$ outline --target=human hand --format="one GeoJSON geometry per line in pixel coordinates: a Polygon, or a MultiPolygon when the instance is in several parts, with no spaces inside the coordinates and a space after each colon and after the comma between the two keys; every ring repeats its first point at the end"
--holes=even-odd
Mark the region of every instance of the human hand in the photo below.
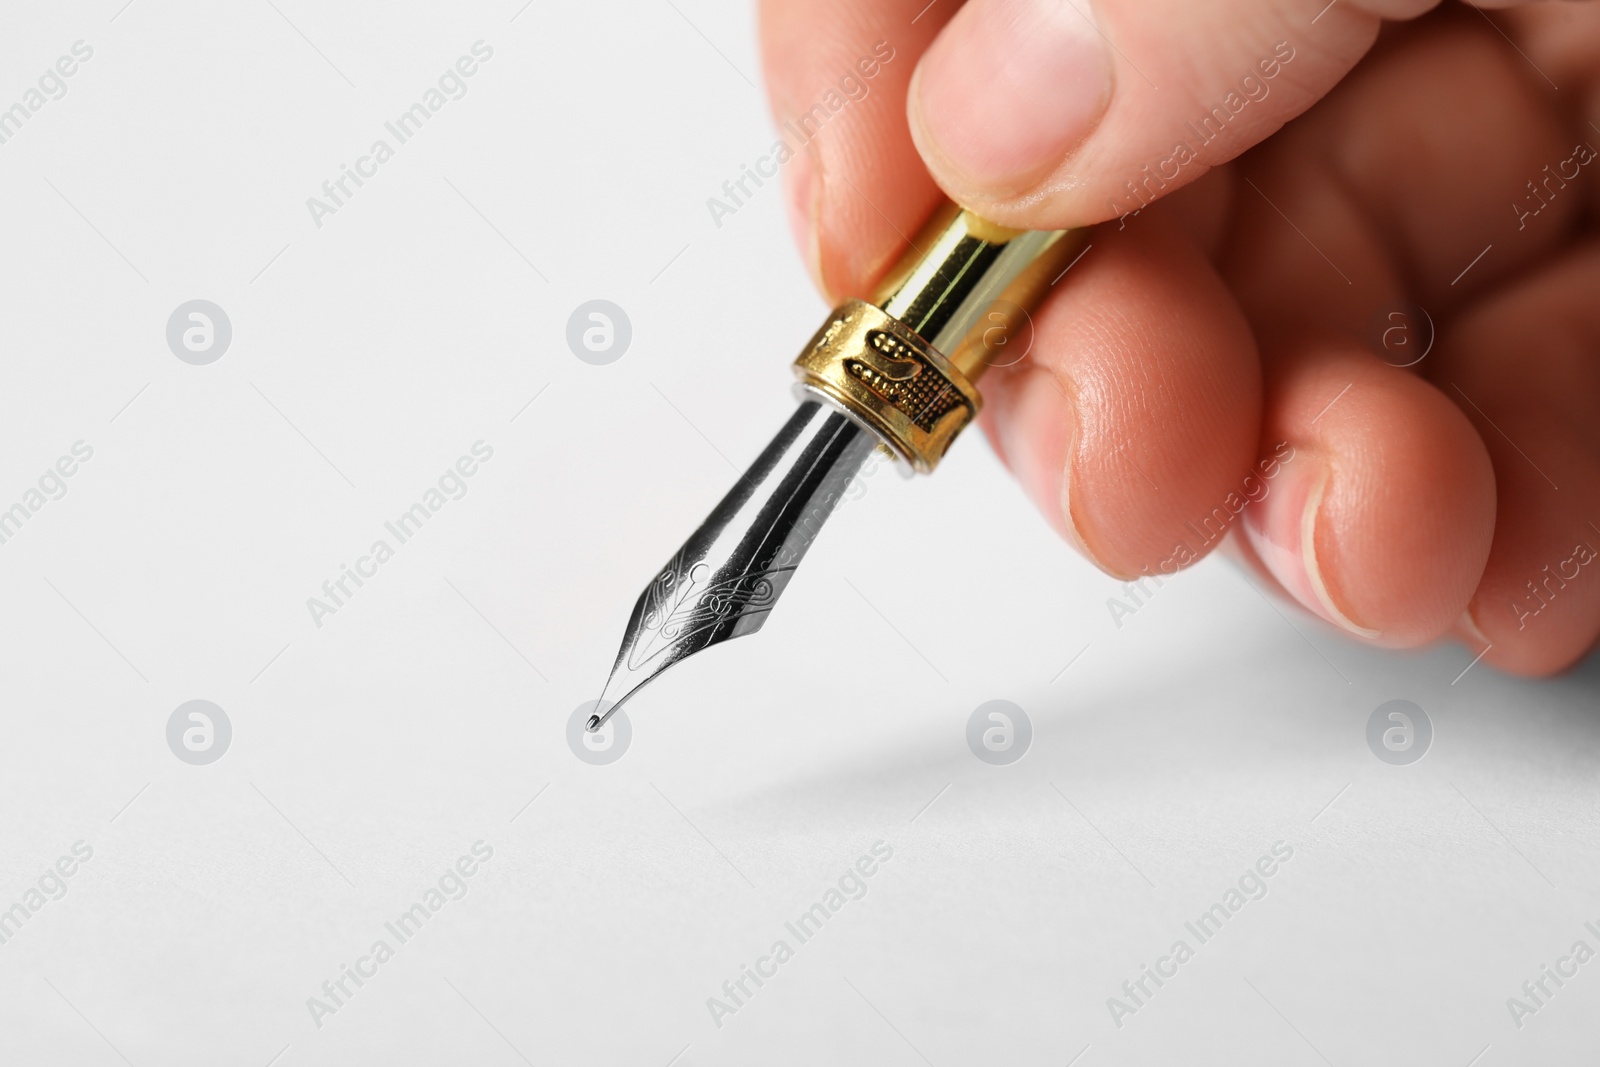
{"type": "Polygon", "coordinates": [[[1046,230],[1098,223],[1087,250],[1034,313],[1028,357],[984,377],[985,427],[997,451],[1053,526],[1103,570],[1125,578],[1166,575],[1208,553],[1238,520],[1230,545],[1304,607],[1367,642],[1409,648],[1453,633],[1489,663],[1520,674],[1549,674],[1581,658],[1600,632],[1600,6],[1576,3],[1483,3],[1502,13],[1418,0],[1096,0],[763,0],[762,35],[772,105],[795,157],[784,166],[792,220],[812,274],[828,299],[866,296],[943,194],[1002,225],[1046,230]]]}

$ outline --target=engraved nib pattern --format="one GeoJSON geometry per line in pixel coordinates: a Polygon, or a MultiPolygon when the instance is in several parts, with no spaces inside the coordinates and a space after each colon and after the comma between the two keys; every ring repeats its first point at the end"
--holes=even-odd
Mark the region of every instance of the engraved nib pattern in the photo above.
{"type": "Polygon", "coordinates": [[[595,731],[617,706],[673,663],[717,643],[758,630],[794,569],[792,565],[727,575],[727,567],[715,572],[706,560],[689,554],[698,534],[675,557],[639,597],[615,666],[601,698],[603,702],[619,680],[625,685],[606,712],[590,716],[587,728],[595,731]]]}
{"type": "Polygon", "coordinates": [[[647,638],[634,644],[628,654],[629,669],[641,670],[653,657],[664,654],[677,645],[689,643],[720,623],[745,615],[769,610],[776,600],[779,584],[792,567],[781,567],[712,580],[710,564],[700,560],[687,567],[682,550],[643,595],[645,604],[640,624],[647,638]]]}
{"type": "Polygon", "coordinates": [[[874,438],[843,414],[808,399],[799,408],[746,473],[638,598],[601,699],[604,710],[590,717],[586,728],[596,731],[616,709],[673,663],[714,645],[759,630],[807,549],[876,444],[874,438]]]}
{"type": "Polygon", "coordinates": [[[931,431],[946,414],[965,403],[953,386],[936,372],[924,373],[929,369],[911,346],[882,330],[875,330],[868,333],[868,347],[862,350],[860,358],[845,360],[847,373],[860,380],[871,390],[897,407],[925,431],[931,431]]]}

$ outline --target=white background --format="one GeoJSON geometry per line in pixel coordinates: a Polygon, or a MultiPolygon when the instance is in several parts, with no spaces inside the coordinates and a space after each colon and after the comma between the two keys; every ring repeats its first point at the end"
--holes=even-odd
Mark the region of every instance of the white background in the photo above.
{"type": "Polygon", "coordinates": [[[1119,589],[1056,542],[974,432],[928,481],[880,472],[830,526],[763,633],[686,662],[632,703],[633,747],[607,768],[580,763],[564,741],[568,715],[598,692],[635,596],[791,410],[788,362],[823,314],[791,247],[776,182],[718,229],[704,201],[772,144],[749,9],[731,0],[342,5],[100,0],[9,9],[0,43],[0,107],[82,39],[94,56],[0,151],[0,508],[13,504],[79,439],[95,453],[1,550],[0,909],[81,839],[94,855],[0,950],[0,1061],[9,1064],[896,1064],[1575,1064],[1594,1044],[1600,962],[1591,962],[1519,1031],[1505,1002],[1600,920],[1595,663],[1546,685],[1500,677],[1459,647],[1381,656],[1258,594],[1228,562],[1208,560],[1116,626],[1105,604],[1119,589]],[[319,230],[304,204],[480,38],[495,50],[467,87],[319,230]],[[334,616],[314,626],[305,602],[481,439],[494,458],[334,616]],[[894,858],[736,1014],[715,1025],[705,1004],[880,839],[894,858]],[[1294,858],[1135,1015],[1116,1026],[1106,1005],[1278,840],[1294,858]],[[314,1023],[306,1003],[480,839],[494,858],[335,1014],[314,1023]],[[1421,704],[1437,734],[1422,762],[1393,768],[1367,750],[1367,716],[1394,697],[1421,704]],[[1000,697],[1027,709],[1033,748],[1010,768],[981,764],[964,741],[972,709],[1000,697]],[[626,308],[634,341],[619,363],[590,367],[566,348],[568,314],[594,297],[626,308]],[[235,333],[223,359],[191,367],[166,348],[167,316],[195,297],[222,305],[235,333]],[[171,711],[197,697],[224,707],[235,736],[220,762],[187,766],[165,742],[171,711]]]}

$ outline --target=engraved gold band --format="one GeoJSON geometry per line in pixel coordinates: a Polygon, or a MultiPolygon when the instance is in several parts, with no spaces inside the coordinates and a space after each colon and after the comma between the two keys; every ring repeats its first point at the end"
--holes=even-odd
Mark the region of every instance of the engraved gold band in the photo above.
{"type": "Polygon", "coordinates": [[[906,256],[889,272],[872,301],[849,300],[837,307],[794,363],[799,382],[855,416],[885,440],[920,473],[932,472],[956,436],[975,418],[983,403],[975,382],[992,363],[1003,366],[1017,362],[1008,351],[1004,360],[995,357],[1024,328],[1026,317],[1084,242],[1084,231],[1014,231],[999,227],[948,203],[921,228],[906,256]]]}
{"type": "Polygon", "coordinates": [[[921,473],[931,472],[957,434],[976,416],[982,401],[976,387],[928,343],[888,313],[864,301],[848,301],[837,308],[794,363],[800,382],[847,410],[893,445],[921,473]]]}

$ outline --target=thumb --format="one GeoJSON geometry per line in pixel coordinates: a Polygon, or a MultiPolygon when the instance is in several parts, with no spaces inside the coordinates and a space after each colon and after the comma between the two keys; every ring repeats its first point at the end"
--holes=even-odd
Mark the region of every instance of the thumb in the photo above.
{"type": "Polygon", "coordinates": [[[1131,212],[1243,153],[1315,103],[1355,65],[1375,40],[1383,17],[1411,17],[1439,0],[1086,0],[970,0],[952,18],[920,60],[907,98],[913,140],[937,182],[955,199],[1003,225],[1054,229],[1092,223],[1131,212]]]}

